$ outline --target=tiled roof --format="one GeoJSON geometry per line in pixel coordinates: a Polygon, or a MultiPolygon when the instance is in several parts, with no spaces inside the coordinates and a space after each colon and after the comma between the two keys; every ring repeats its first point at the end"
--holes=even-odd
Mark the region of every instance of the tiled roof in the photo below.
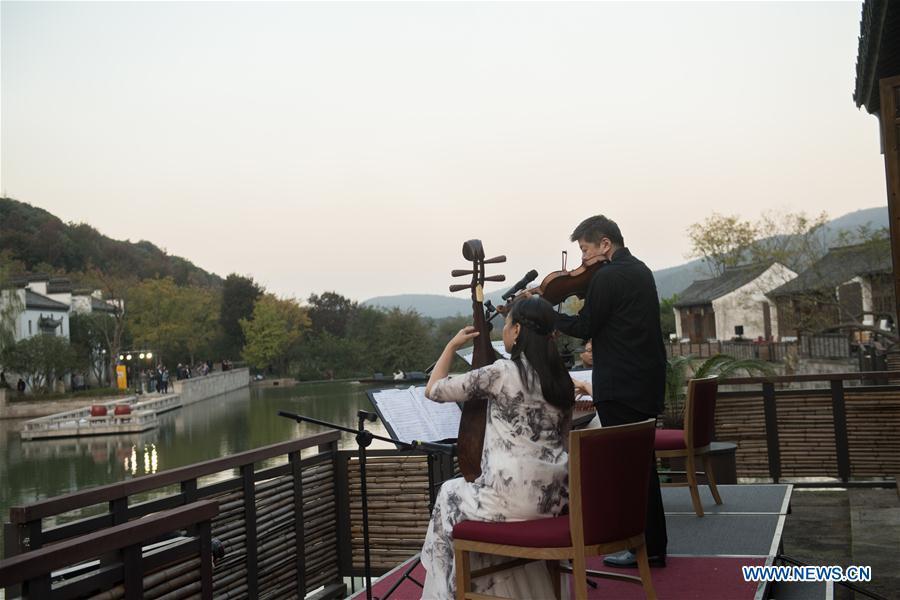
{"type": "Polygon", "coordinates": [[[57,278],[51,278],[48,283],[47,288],[47,293],[63,293],[72,291],[72,286],[70,280],[64,277],[57,278]]]}
{"type": "Polygon", "coordinates": [[[32,309],[53,311],[62,312],[68,312],[69,308],[66,304],[57,301],[27,289],[25,290],[26,298],[25,302],[26,306],[26,309],[32,309]]]}
{"type": "Polygon", "coordinates": [[[853,98],[858,107],[864,106],[871,115],[880,111],[880,99],[879,80],[900,74],[900,7],[898,3],[885,0],[865,0],[862,8],[856,70],[856,77],[853,98]]]}
{"type": "Polygon", "coordinates": [[[674,307],[683,307],[707,304],[751,282],[772,266],[772,262],[766,263],[757,263],[735,267],[728,267],[722,275],[709,279],[695,281],[678,295],[678,300],[674,303],[674,307]]]}
{"type": "Polygon", "coordinates": [[[94,297],[91,297],[91,310],[94,312],[107,312],[112,313],[116,310],[113,306],[102,300],[98,299],[94,297]]]}
{"type": "Polygon", "coordinates": [[[830,249],[827,254],[796,278],[767,293],[771,297],[803,293],[819,290],[830,290],[858,276],[893,272],[889,239],[867,243],[830,249]]]}

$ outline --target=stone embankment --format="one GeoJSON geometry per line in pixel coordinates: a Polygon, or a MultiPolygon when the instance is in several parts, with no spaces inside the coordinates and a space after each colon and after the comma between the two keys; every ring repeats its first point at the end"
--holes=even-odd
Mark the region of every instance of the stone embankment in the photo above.
{"type": "MultiPolygon", "coordinates": [[[[0,419],[31,419],[80,409],[93,404],[101,404],[124,399],[120,396],[91,398],[77,398],[53,400],[28,400],[11,402],[10,389],[0,389],[0,419]]],[[[214,372],[206,376],[183,380],[174,382],[174,392],[180,395],[182,405],[187,405],[248,386],[250,382],[249,368],[214,372]]]]}
{"type": "Polygon", "coordinates": [[[175,392],[181,395],[182,405],[187,405],[229,392],[249,386],[250,382],[250,373],[248,368],[243,368],[226,371],[217,371],[206,376],[180,380],[175,382],[175,392]]]}

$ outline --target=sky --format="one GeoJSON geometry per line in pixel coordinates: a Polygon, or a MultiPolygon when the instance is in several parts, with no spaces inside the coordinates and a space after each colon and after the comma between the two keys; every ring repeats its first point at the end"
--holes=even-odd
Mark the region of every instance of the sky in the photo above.
{"type": "Polygon", "coordinates": [[[487,291],[504,288],[534,267],[542,276],[561,267],[561,250],[569,250],[569,269],[581,260],[568,235],[583,218],[601,213],[619,222],[628,248],[654,270],[682,264],[691,250],[686,228],[717,212],[754,220],[766,211],[842,214],[887,203],[877,121],[852,101],[861,3],[522,3],[4,2],[0,3],[0,186],[4,195],[46,209],[67,222],[86,222],[113,239],[147,240],[223,277],[232,272],[249,275],[277,295],[301,299],[330,289],[356,300],[399,293],[449,294],[450,270],[468,267],[460,252],[465,239],[480,238],[488,255],[506,254],[506,264],[488,266],[488,274],[506,274],[508,284],[487,284],[487,291]]]}

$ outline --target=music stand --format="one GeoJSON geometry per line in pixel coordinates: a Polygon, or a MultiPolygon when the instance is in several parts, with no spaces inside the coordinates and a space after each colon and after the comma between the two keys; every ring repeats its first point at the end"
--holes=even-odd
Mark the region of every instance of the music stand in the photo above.
{"type": "MultiPolygon", "coordinates": [[[[433,512],[436,499],[436,489],[440,484],[436,482],[436,462],[441,468],[440,480],[442,484],[448,471],[452,474],[452,450],[455,439],[444,438],[431,446],[434,450],[422,445],[412,444],[415,449],[425,452],[427,456],[428,471],[429,515],[433,512]],[[449,455],[450,465],[440,455],[449,455]]],[[[385,389],[367,390],[367,395],[394,443],[401,449],[410,445],[401,440],[391,419],[386,419],[383,410],[384,403],[375,397],[378,394],[385,391],[385,389]]],[[[407,579],[423,589],[424,584],[413,577],[412,573],[421,561],[421,554],[418,554],[402,574],[380,600],[388,600],[391,596],[402,584],[407,579]]],[[[424,437],[423,433],[426,428],[424,424],[418,435],[413,435],[411,439],[417,439],[424,437]]],[[[405,423],[403,429],[404,433],[413,434],[409,423],[405,423]]],[[[458,430],[458,421],[452,427],[458,430]]],[[[447,408],[457,405],[450,403],[447,408]]]]}

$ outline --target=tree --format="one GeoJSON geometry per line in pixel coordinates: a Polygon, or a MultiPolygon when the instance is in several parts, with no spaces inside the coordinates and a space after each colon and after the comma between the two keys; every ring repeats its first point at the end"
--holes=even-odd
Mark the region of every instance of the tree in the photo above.
{"type": "Polygon", "coordinates": [[[310,317],[313,331],[317,333],[325,332],[338,337],[344,337],[347,332],[347,325],[352,319],[359,307],[357,303],[335,292],[325,292],[320,296],[313,293],[308,300],[310,317]]]}
{"type": "Polygon", "coordinates": [[[81,314],[73,314],[70,318],[70,342],[73,349],[82,364],[90,369],[97,381],[102,383],[106,365],[106,357],[110,355],[109,341],[111,337],[110,332],[115,326],[115,318],[106,312],[92,312],[81,314]]]}
{"type": "Polygon", "coordinates": [[[5,348],[15,344],[15,329],[18,316],[24,309],[24,305],[17,291],[9,282],[15,268],[15,264],[8,251],[0,252],[0,354],[5,348]]]}
{"type": "Polygon", "coordinates": [[[664,339],[669,339],[670,334],[676,333],[676,325],[675,320],[674,305],[677,300],[677,294],[668,298],[660,299],[660,321],[661,329],[664,339]]]}
{"type": "Polygon", "coordinates": [[[129,301],[129,293],[137,283],[137,279],[115,277],[89,265],[88,271],[85,275],[85,283],[89,283],[98,287],[109,305],[113,308],[111,315],[110,327],[104,327],[99,331],[104,338],[108,350],[107,379],[114,382],[116,377],[115,370],[116,359],[123,348],[123,341],[126,330],[126,311],[129,301]]]}
{"type": "Polygon", "coordinates": [[[242,356],[254,367],[258,369],[276,368],[283,373],[289,362],[291,351],[301,339],[304,331],[310,327],[310,320],[305,309],[292,299],[280,299],[272,294],[265,294],[255,304],[251,319],[241,319],[240,323],[246,340],[242,356]]]}
{"type": "Polygon", "coordinates": [[[735,266],[746,262],[746,254],[758,235],[757,226],[734,215],[722,215],[714,212],[702,222],[691,225],[687,230],[692,249],[689,256],[693,258],[702,258],[712,277],[723,274],[726,267],[735,266]]]}
{"type": "Polygon", "coordinates": [[[155,352],[160,361],[166,357],[171,361],[172,357],[186,355],[192,365],[198,354],[208,352],[212,342],[218,335],[219,316],[216,309],[221,305],[217,290],[192,286],[178,287],[171,277],[160,279],[146,280],[135,286],[131,292],[128,327],[136,344],[155,352]]]}
{"type": "Polygon", "coordinates": [[[219,321],[221,325],[224,339],[223,343],[224,351],[229,358],[239,356],[246,342],[243,329],[240,324],[241,319],[249,319],[253,312],[255,304],[264,291],[262,287],[255,283],[252,278],[232,273],[226,279],[223,285],[219,321]]]}
{"type": "Polygon", "coordinates": [[[12,371],[23,377],[27,385],[34,391],[47,391],[57,379],[63,376],[76,366],[76,358],[73,350],[67,339],[60,336],[39,334],[19,341],[4,350],[3,357],[3,364],[12,371]]]}

